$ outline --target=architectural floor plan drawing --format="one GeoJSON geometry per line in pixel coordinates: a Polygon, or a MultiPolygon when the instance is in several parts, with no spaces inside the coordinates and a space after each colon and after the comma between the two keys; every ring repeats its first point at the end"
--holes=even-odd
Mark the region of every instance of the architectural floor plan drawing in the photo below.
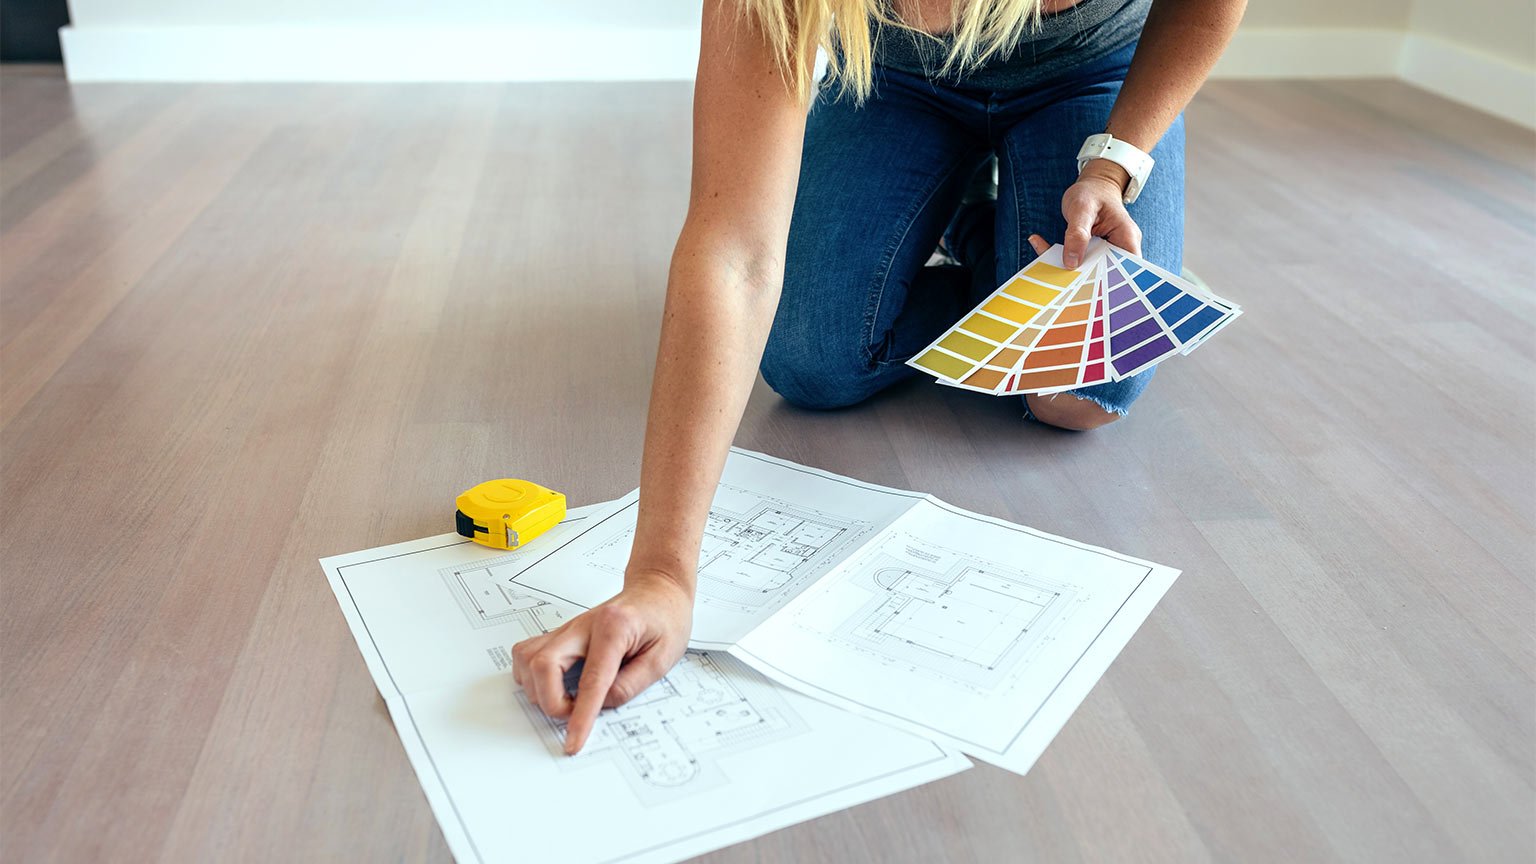
{"type": "MultiPolygon", "coordinates": [[[[516,699],[531,725],[539,730],[553,762],[563,770],[582,770],[604,761],[617,766],[641,802],[653,804],[704,792],[728,781],[718,762],[718,757],[797,734],[806,728],[775,686],[730,656],[690,652],[661,680],[625,705],[603,712],[582,753],[570,759],[563,752],[566,721],[548,717],[519,690],[516,699]]],[[[472,628],[517,626],[515,640],[552,631],[581,610],[524,589],[496,574],[523,562],[514,554],[465,566],[445,567],[438,573],[472,628]]]]}
{"type": "MultiPolygon", "coordinates": [[[[690,652],[657,683],[626,704],[602,712],[582,754],[564,756],[565,723],[538,711],[511,679],[509,648],[525,638],[556,629],[622,590],[641,505],[639,490],[587,512],[576,512],[524,550],[498,554],[452,535],[322,561],[337,598],[456,857],[475,861],[670,862],[963,769],[962,751],[1016,772],[1026,773],[1178,576],[1176,570],[948,505],[930,496],[883,487],[753,453],[732,450],[704,527],[690,652]]],[[[561,663],[580,661],[580,645],[570,645],[561,663]]]]}
{"type": "MultiPolygon", "coordinates": [[[[736,487],[721,483],[707,520],[699,558],[698,601],[750,613],[776,605],[786,598],[785,591],[818,574],[848,550],[849,541],[868,532],[868,523],[823,513],[807,507],[767,497],[736,487]]],[[[622,575],[633,541],[633,524],[620,527],[584,554],[594,566],[622,575]]]]}
{"type": "Polygon", "coordinates": [[[549,718],[520,692],[519,703],[531,722],[540,730],[552,757],[564,771],[586,771],[602,761],[616,765],[642,802],[652,805],[710,791],[729,782],[728,772],[721,768],[719,758],[804,733],[804,723],[774,686],[730,656],[689,652],[666,677],[627,704],[603,713],[583,752],[570,759],[562,754],[566,722],[549,718]]]}
{"type": "Polygon", "coordinates": [[[833,632],[835,636],[901,666],[984,689],[999,685],[1047,631],[1055,616],[1064,609],[1076,593],[1070,586],[1056,584],[931,544],[907,533],[887,539],[887,547],[901,550],[896,553],[880,551],[857,563],[852,584],[869,591],[869,600],[833,632]]]}
{"type": "MultiPolygon", "coordinates": [[[[688,648],[704,651],[724,651],[851,555],[923,497],[915,493],[875,486],[733,448],[727,460],[702,532],[693,625],[688,648]]],[[[495,568],[516,589],[590,608],[621,591],[639,520],[640,498],[638,489],[618,500],[545,565],[495,568]]]]}
{"type": "Polygon", "coordinates": [[[934,498],[912,502],[902,514],[740,639],[729,652],[773,680],[859,714],[886,721],[1014,771],[1026,772],[1178,574],[1174,570],[953,507],[934,498]]]}
{"type": "Polygon", "coordinates": [[[553,861],[572,864],[669,864],[961,771],[970,765],[961,755],[930,740],[832,707],[778,685],[726,654],[689,653],[658,683],[622,707],[603,712],[585,750],[573,758],[562,753],[563,726],[529,705],[508,669],[512,644],[560,625],[588,605],[510,581],[526,568],[545,567],[556,590],[573,569],[557,559],[563,549],[615,511],[617,504],[574,511],[524,551],[499,554],[451,534],[325,559],[320,563],[451,850],[460,862],[553,861]]]}
{"type": "Polygon", "coordinates": [[[442,568],[439,575],[472,627],[479,629],[510,623],[516,623],[528,637],[555,629],[567,620],[567,610],[548,598],[518,587],[506,578],[505,567],[518,566],[518,561],[509,555],[468,566],[442,568]]]}

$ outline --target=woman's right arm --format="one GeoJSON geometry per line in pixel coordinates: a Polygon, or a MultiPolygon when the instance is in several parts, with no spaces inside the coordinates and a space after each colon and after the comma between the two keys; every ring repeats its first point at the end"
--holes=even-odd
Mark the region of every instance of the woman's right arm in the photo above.
{"type": "Polygon", "coordinates": [[[684,652],[691,628],[698,553],[710,504],[750,391],[778,302],[807,106],[786,82],[770,47],[753,22],[727,0],[705,0],[700,62],[695,93],[692,185],[687,217],[672,258],[644,445],[637,532],[622,592],[552,632],[514,647],[514,676],[549,716],[568,717],[566,752],[575,753],[585,742],[601,707],[625,703],[665,674],[684,652]],[[575,701],[565,695],[562,673],[582,657],[585,664],[575,701]]]}

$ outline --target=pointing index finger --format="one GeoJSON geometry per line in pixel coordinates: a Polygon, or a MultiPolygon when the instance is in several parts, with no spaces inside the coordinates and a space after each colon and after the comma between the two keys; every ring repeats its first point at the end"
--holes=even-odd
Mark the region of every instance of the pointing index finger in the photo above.
{"type": "Polygon", "coordinates": [[[566,755],[573,755],[581,750],[590,735],[608,692],[617,675],[625,653],[624,643],[609,632],[600,631],[594,635],[581,673],[573,710],[566,727],[565,748],[566,755]]]}

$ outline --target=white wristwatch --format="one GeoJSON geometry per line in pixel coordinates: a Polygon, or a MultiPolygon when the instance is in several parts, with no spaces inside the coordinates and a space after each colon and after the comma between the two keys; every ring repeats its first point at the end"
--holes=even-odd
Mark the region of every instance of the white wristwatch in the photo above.
{"type": "Polygon", "coordinates": [[[1148,154],[1125,141],[1116,139],[1108,132],[1088,136],[1077,156],[1079,174],[1089,162],[1095,159],[1105,159],[1124,167],[1131,176],[1123,197],[1125,205],[1134,202],[1139,195],[1154,165],[1154,159],[1148,154]]]}

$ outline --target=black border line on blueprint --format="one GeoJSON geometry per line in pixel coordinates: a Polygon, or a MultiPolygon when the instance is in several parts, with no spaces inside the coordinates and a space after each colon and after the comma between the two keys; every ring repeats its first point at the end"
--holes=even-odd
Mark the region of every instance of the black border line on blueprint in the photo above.
{"type": "MultiPolygon", "coordinates": [[[[475,842],[474,837],[462,815],[411,710],[408,696],[401,691],[357,603],[343,571],[350,567],[360,567],[396,558],[458,546],[471,541],[464,541],[342,565],[336,568],[337,576],[346,590],[353,610],[373,646],[374,652],[389,677],[414,733],[460,826],[461,830],[477,860],[483,863],[485,859],[475,842]]],[[[610,859],[603,864],[612,864],[660,850],[791,808],[809,804],[821,798],[842,793],[854,787],[881,780],[947,760],[950,756],[939,744],[929,741],[937,752],[935,757],[874,777],[754,814],[735,821],[716,825],[700,832],[610,859]]],[[[601,524],[600,520],[573,537],[571,541],[601,524]]],[[[609,516],[623,512],[623,507],[609,516]]]]}

